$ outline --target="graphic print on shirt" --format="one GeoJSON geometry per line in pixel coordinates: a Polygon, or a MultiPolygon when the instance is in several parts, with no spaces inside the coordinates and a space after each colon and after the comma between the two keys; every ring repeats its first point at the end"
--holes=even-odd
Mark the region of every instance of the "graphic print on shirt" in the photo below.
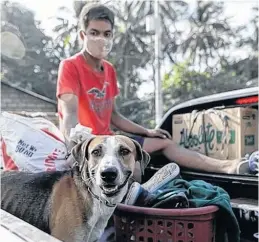
{"type": "Polygon", "coordinates": [[[92,94],[96,97],[95,98],[99,99],[103,99],[106,95],[106,89],[108,84],[109,86],[109,83],[105,81],[103,86],[102,90],[99,89],[95,87],[90,89],[88,92],[88,94],[92,94]]]}
{"type": "Polygon", "coordinates": [[[111,98],[106,99],[107,89],[108,84],[109,86],[109,82],[105,81],[103,86],[102,90],[96,87],[91,88],[87,93],[90,97],[91,95],[90,103],[91,109],[95,112],[101,117],[104,115],[105,115],[105,110],[113,108],[112,107],[113,99],[111,98]]]}

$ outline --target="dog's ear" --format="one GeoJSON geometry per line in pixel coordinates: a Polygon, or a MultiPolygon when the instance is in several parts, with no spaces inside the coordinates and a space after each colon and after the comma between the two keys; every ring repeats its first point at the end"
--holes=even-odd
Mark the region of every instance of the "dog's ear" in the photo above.
{"type": "Polygon", "coordinates": [[[140,162],[141,172],[143,176],[144,174],[145,168],[146,168],[150,161],[150,156],[146,151],[142,149],[141,145],[135,140],[132,139],[133,143],[135,144],[137,157],[136,156],[136,161],[139,161],[140,162]]]}
{"type": "Polygon", "coordinates": [[[86,161],[87,163],[88,157],[88,148],[91,142],[94,138],[95,137],[93,137],[79,143],[72,148],[71,153],[72,158],[73,156],[74,161],[78,163],[79,167],[81,167],[86,161]]]}

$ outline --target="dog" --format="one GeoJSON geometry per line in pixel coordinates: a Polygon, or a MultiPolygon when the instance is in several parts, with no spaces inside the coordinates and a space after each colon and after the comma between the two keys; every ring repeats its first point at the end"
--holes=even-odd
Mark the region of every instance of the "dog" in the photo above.
{"type": "Polygon", "coordinates": [[[116,204],[120,203],[127,193],[129,181],[132,176],[136,161],[140,162],[143,171],[150,158],[148,154],[143,150],[137,142],[127,137],[119,135],[113,136],[97,136],[87,141],[81,142],[74,147],[71,152],[70,159],[73,159],[73,166],[70,170],[64,171],[55,171],[36,173],[31,173],[15,171],[5,171],[1,173],[1,208],[6,211],[64,242],[80,242],[84,241],[91,242],[98,241],[104,230],[115,209],[116,204]]]}

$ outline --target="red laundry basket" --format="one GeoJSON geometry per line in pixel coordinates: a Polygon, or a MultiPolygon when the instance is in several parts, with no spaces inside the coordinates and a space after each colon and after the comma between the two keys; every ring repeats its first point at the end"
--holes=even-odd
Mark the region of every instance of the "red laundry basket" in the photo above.
{"type": "Polygon", "coordinates": [[[132,241],[143,242],[215,242],[215,223],[216,213],[218,210],[218,206],[210,206],[198,208],[176,209],[164,209],[148,208],[119,204],[114,213],[114,217],[116,236],[116,242],[128,242],[132,241]]]}

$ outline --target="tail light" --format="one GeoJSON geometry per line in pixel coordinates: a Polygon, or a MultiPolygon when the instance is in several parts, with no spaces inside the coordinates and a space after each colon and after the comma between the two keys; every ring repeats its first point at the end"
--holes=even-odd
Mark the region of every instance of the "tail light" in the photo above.
{"type": "Polygon", "coordinates": [[[235,101],[237,105],[238,104],[240,105],[243,104],[247,104],[258,103],[258,96],[252,96],[250,97],[240,98],[235,101]]]}

